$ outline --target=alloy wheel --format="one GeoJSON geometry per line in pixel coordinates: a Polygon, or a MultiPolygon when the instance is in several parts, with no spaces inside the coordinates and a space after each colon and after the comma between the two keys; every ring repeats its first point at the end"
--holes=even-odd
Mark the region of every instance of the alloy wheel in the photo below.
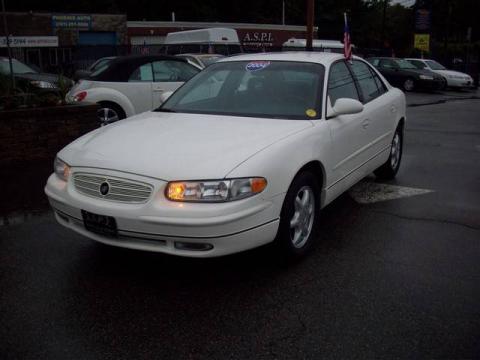
{"type": "Polygon", "coordinates": [[[307,241],[312,231],[315,215],[315,197],[313,189],[308,186],[303,186],[296,194],[294,202],[294,213],[290,221],[290,240],[295,248],[302,248],[307,241]]]}
{"type": "Polygon", "coordinates": [[[400,136],[398,132],[396,132],[393,139],[392,143],[391,150],[390,162],[392,169],[396,169],[399,163],[401,154],[401,141],[400,136]]]}
{"type": "Polygon", "coordinates": [[[98,117],[100,121],[102,126],[106,125],[108,124],[119,120],[119,117],[116,111],[110,108],[105,107],[101,108],[97,111],[97,117],[98,117]]]}

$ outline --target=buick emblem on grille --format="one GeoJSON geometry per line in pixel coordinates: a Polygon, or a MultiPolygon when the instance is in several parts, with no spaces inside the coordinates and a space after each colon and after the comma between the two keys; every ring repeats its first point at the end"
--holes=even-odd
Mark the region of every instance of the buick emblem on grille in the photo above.
{"type": "Polygon", "coordinates": [[[109,190],[109,184],[107,182],[103,182],[100,186],[100,190],[99,188],[101,195],[103,195],[104,196],[108,194],[109,190]]]}

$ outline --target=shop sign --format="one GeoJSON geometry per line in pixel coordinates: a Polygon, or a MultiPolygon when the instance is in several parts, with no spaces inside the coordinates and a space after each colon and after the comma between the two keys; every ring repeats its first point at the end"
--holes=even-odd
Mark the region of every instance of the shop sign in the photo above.
{"type": "Polygon", "coordinates": [[[63,14],[61,15],[52,15],[52,28],[57,29],[65,29],[86,30],[91,30],[92,26],[92,16],[88,15],[63,14]]]}
{"type": "MultiPolygon", "coordinates": [[[[59,42],[58,41],[58,36],[9,36],[9,45],[12,47],[58,47],[59,42]]],[[[2,36],[0,39],[0,47],[6,47],[7,42],[6,41],[6,37],[2,36]]]]}
{"type": "Polygon", "coordinates": [[[430,41],[430,35],[428,34],[415,34],[414,41],[414,48],[418,49],[425,52],[429,52],[430,48],[429,49],[430,41]]]}

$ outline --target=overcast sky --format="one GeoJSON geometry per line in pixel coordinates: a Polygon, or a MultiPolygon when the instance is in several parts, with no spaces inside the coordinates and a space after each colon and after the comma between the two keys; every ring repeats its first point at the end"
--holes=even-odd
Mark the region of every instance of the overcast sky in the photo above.
{"type": "Polygon", "coordinates": [[[406,6],[410,6],[414,4],[415,2],[415,0],[391,0],[391,2],[392,4],[397,3],[399,3],[406,6]]]}

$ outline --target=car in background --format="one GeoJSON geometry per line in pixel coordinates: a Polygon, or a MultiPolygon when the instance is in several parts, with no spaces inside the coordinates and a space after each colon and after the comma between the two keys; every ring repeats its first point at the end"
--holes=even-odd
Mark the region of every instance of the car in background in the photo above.
{"type": "Polygon", "coordinates": [[[153,109],[161,105],[163,93],[174,91],[201,70],[190,64],[184,59],[176,57],[159,55],[143,55],[141,56],[128,56],[115,58],[94,72],[86,79],[82,80],[71,89],[66,98],[69,103],[90,102],[99,104],[98,119],[104,125],[153,109]]]}
{"type": "MultiPolygon", "coordinates": [[[[70,87],[73,85],[72,80],[59,75],[41,72],[23,63],[16,59],[12,59],[12,67],[17,87],[24,91],[28,91],[33,90],[40,93],[53,93],[57,94],[59,91],[61,86],[70,87]],[[63,86],[61,83],[63,81],[63,86]]],[[[9,76],[10,70],[9,59],[6,57],[0,57],[0,75],[9,76]]]]}
{"type": "Polygon", "coordinates": [[[166,54],[174,55],[186,53],[207,53],[227,55],[233,55],[243,52],[242,47],[236,30],[229,28],[208,28],[206,29],[202,29],[173,32],[168,33],[166,37],[163,45],[160,51],[166,54]]]}
{"type": "Polygon", "coordinates": [[[463,88],[470,88],[474,87],[474,82],[471,76],[467,74],[453,70],[449,70],[441,64],[434,60],[429,59],[407,58],[404,60],[406,60],[416,67],[418,69],[425,69],[433,72],[442,76],[446,79],[448,87],[463,88]]]}
{"type": "Polygon", "coordinates": [[[312,249],[320,222],[320,210],[372,171],[380,178],[391,179],[396,175],[401,163],[406,115],[405,95],[400,89],[394,88],[368,63],[357,57],[347,62],[342,54],[311,52],[285,52],[281,53],[239,55],[225,58],[207,67],[169,97],[160,108],[93,131],[76,140],[58,153],[52,174],[44,188],[58,223],[96,241],[115,246],[193,257],[214,257],[239,252],[273,242],[271,249],[289,259],[298,259],[312,249]]]}
{"type": "Polygon", "coordinates": [[[403,89],[405,91],[412,91],[420,89],[427,90],[440,90],[446,88],[446,81],[444,77],[426,69],[419,69],[406,60],[405,59],[384,57],[373,57],[365,59],[378,69],[387,80],[393,85],[403,89]]]}
{"type": "Polygon", "coordinates": [[[183,58],[187,60],[194,65],[199,67],[199,68],[203,69],[213,63],[225,57],[224,55],[216,54],[178,54],[180,55],[175,55],[182,58],[183,58]]]}
{"type": "Polygon", "coordinates": [[[74,75],[73,77],[74,81],[77,81],[89,77],[92,73],[96,71],[102,67],[108,65],[111,61],[112,60],[116,58],[115,56],[110,56],[112,57],[104,57],[97,60],[85,70],[77,70],[74,75]]]}

